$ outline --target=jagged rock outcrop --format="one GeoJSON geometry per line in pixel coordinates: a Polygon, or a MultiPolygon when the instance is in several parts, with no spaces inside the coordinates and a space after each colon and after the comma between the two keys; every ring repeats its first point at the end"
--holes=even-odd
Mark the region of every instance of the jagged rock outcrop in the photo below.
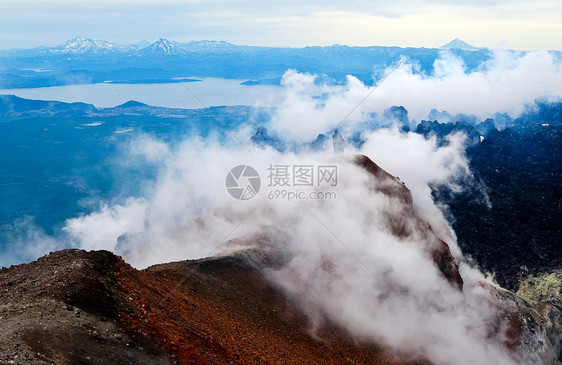
{"type": "Polygon", "coordinates": [[[541,275],[537,277],[531,275],[521,282],[517,291],[517,294],[529,300],[538,301],[545,301],[550,303],[562,311],[562,270],[557,271],[549,274],[541,275]]]}
{"type": "Polygon", "coordinates": [[[454,260],[449,248],[445,242],[435,235],[430,225],[421,219],[414,213],[413,206],[413,200],[410,190],[398,178],[391,175],[381,168],[374,162],[366,156],[362,155],[356,157],[355,162],[373,175],[374,181],[371,188],[401,202],[395,206],[401,209],[398,214],[387,214],[388,225],[396,236],[403,238],[411,234],[411,227],[406,224],[406,222],[415,221],[415,227],[419,232],[423,232],[425,236],[424,239],[432,241],[433,247],[429,248],[434,262],[447,280],[453,285],[462,290],[463,281],[459,272],[458,263],[454,260]]]}

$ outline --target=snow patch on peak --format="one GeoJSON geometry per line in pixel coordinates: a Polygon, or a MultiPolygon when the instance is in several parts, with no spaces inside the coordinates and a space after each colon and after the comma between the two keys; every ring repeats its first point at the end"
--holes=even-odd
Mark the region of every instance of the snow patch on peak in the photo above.
{"type": "Polygon", "coordinates": [[[124,51],[126,48],[120,45],[102,40],[94,40],[87,38],[81,37],[77,37],[63,43],[56,47],[50,49],[51,52],[56,53],[75,53],[79,54],[89,52],[97,53],[104,52],[109,52],[124,51]]]}
{"type": "Polygon", "coordinates": [[[473,46],[465,42],[458,38],[455,38],[455,39],[441,47],[443,49],[450,49],[471,50],[477,50],[481,49],[481,48],[473,46]]]}
{"type": "Polygon", "coordinates": [[[235,45],[224,41],[203,40],[198,41],[191,41],[188,43],[182,45],[182,48],[189,51],[198,52],[217,52],[230,51],[239,47],[235,45]]]}
{"type": "Polygon", "coordinates": [[[168,40],[164,38],[160,38],[160,39],[144,49],[156,54],[176,55],[185,54],[183,50],[168,40]]]}

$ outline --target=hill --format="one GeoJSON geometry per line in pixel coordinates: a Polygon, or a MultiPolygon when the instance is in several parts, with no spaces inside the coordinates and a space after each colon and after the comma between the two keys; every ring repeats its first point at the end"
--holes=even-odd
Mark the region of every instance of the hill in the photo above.
{"type": "Polygon", "coordinates": [[[305,316],[266,280],[257,267],[243,257],[222,257],[160,265],[141,271],[133,269],[120,258],[106,251],[87,252],[74,250],[65,250],[50,254],[33,263],[0,270],[0,314],[3,318],[0,324],[0,360],[5,361],[23,361],[27,364],[42,364],[54,362],[58,364],[95,363],[129,364],[148,363],[152,364],[297,363],[370,363],[401,364],[395,357],[375,345],[355,342],[346,332],[334,326],[323,328],[315,337],[308,333],[305,316]]]}
{"type": "MultiPolygon", "coordinates": [[[[429,364],[429,359],[422,353],[412,352],[410,348],[393,349],[380,341],[354,334],[341,323],[336,323],[327,312],[321,312],[312,321],[305,303],[287,293],[268,273],[281,268],[294,258],[287,256],[275,238],[266,232],[249,235],[226,243],[221,256],[156,265],[143,270],[135,270],[120,258],[107,251],[64,250],[47,255],[34,262],[0,270],[0,360],[6,363],[46,364],[92,364],[97,363],[130,364],[146,363],[153,364],[335,364],[350,363],[373,364],[429,364]]],[[[548,303],[528,302],[508,291],[480,282],[480,299],[488,302],[495,314],[489,322],[473,324],[486,327],[487,341],[500,343],[513,357],[513,361],[554,364],[560,348],[561,312],[548,303]]],[[[428,254],[428,262],[435,267],[445,280],[446,288],[462,297],[465,283],[447,245],[437,237],[429,225],[417,216],[412,207],[412,195],[399,179],[388,174],[365,156],[358,156],[354,162],[370,174],[373,192],[385,195],[394,206],[384,214],[391,236],[416,238],[426,242],[422,248],[428,254]]],[[[324,271],[335,270],[327,256],[324,271]]]]}

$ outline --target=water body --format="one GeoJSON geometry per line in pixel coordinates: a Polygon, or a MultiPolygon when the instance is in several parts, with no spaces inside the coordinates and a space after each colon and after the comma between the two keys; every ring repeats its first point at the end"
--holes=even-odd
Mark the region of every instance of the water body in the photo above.
{"type": "Polygon", "coordinates": [[[245,80],[236,80],[217,78],[205,78],[197,82],[148,84],[112,84],[108,83],[81,85],[72,85],[38,88],[16,89],[0,89],[0,94],[9,94],[28,99],[70,102],[82,102],[92,104],[99,108],[113,107],[124,103],[130,100],[138,101],[149,105],[167,107],[191,109],[207,106],[242,105],[265,107],[273,107],[280,104],[282,97],[282,87],[273,85],[241,85],[245,80]]]}

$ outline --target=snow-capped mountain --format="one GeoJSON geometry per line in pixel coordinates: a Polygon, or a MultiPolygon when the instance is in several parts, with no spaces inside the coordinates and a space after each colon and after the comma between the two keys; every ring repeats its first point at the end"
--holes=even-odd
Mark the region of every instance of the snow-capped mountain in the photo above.
{"type": "Polygon", "coordinates": [[[453,49],[468,50],[472,51],[473,50],[478,50],[482,48],[472,46],[458,38],[455,38],[455,39],[445,45],[444,45],[440,48],[445,49],[453,49]]]}
{"type": "Polygon", "coordinates": [[[149,46],[140,50],[138,55],[144,55],[150,53],[154,55],[183,55],[187,53],[185,51],[168,40],[163,38],[161,38],[149,46]]]}
{"type": "Polygon", "coordinates": [[[69,53],[73,54],[94,53],[120,52],[124,52],[128,50],[128,47],[105,41],[101,40],[94,40],[87,38],[78,37],[62,43],[58,46],[48,49],[52,53],[69,53]]]}

